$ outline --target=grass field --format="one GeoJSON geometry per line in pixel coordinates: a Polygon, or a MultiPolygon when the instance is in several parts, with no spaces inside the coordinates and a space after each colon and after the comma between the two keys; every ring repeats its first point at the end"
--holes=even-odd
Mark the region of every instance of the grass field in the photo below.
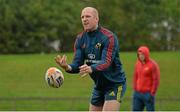
{"type": "MultiPolygon", "coordinates": [[[[89,102],[89,98],[91,94],[91,89],[93,82],[89,77],[82,78],[78,75],[67,74],[63,71],[65,79],[63,86],[60,88],[56,89],[48,87],[44,79],[45,72],[49,67],[53,66],[57,67],[54,58],[57,54],[48,54],[44,55],[40,54],[35,54],[31,55],[0,55],[0,110],[26,110],[24,111],[31,110],[88,110],[89,102]]],[[[180,79],[178,75],[180,75],[180,52],[152,52],[151,57],[155,59],[159,64],[161,72],[161,77],[160,86],[157,93],[156,100],[156,110],[180,110],[180,87],[179,85],[180,79]]],[[[136,59],[136,53],[130,52],[124,52],[120,54],[124,69],[126,73],[127,79],[127,90],[122,104],[121,105],[121,110],[131,110],[132,94],[132,77],[134,66],[136,59]]],[[[68,57],[68,61],[71,62],[73,56],[72,53],[66,53],[68,57]]]]}

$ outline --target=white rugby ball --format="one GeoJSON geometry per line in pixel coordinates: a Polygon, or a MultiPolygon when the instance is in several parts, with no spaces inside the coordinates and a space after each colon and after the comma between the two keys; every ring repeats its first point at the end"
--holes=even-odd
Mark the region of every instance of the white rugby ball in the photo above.
{"type": "Polygon", "coordinates": [[[47,83],[50,87],[57,88],[61,87],[64,81],[64,77],[62,72],[60,72],[62,71],[55,67],[51,67],[49,68],[48,68],[45,74],[45,79],[47,83]]]}

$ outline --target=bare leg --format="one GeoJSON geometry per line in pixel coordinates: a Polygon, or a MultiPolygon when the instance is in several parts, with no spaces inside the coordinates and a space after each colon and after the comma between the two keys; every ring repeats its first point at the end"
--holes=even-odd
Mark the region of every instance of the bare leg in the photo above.
{"type": "Polygon", "coordinates": [[[105,101],[103,108],[103,111],[119,111],[120,107],[120,103],[116,100],[108,100],[110,101],[105,101]]]}
{"type": "Polygon", "coordinates": [[[97,106],[90,104],[89,111],[102,111],[103,107],[104,106],[97,106]]]}

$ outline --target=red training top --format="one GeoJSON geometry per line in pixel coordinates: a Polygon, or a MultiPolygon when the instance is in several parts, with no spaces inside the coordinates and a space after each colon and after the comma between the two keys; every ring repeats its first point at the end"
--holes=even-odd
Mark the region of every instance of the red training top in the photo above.
{"type": "Polygon", "coordinates": [[[160,71],[158,65],[154,60],[150,59],[149,54],[149,49],[145,46],[143,46],[138,49],[138,52],[142,52],[145,56],[145,64],[143,64],[140,60],[138,55],[138,59],[135,65],[134,76],[134,81],[133,86],[134,90],[139,92],[141,93],[150,92],[150,94],[154,96],[157,90],[159,84],[160,76],[160,71]]]}

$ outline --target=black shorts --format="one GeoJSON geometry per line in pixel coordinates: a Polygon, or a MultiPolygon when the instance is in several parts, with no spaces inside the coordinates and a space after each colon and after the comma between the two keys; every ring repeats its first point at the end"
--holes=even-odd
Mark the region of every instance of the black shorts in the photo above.
{"type": "Polygon", "coordinates": [[[120,102],[122,101],[122,97],[124,96],[126,89],[126,84],[118,84],[120,85],[115,85],[109,88],[110,89],[102,90],[98,90],[95,88],[93,89],[92,94],[91,100],[91,104],[97,106],[103,106],[104,102],[108,100],[118,100],[116,101],[120,102]]]}

